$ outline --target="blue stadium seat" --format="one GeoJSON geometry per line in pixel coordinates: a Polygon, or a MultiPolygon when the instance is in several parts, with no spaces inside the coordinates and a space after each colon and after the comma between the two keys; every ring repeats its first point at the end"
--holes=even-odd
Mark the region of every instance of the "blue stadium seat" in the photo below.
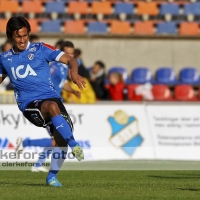
{"type": "Polygon", "coordinates": [[[163,67],[159,68],[156,72],[156,83],[160,84],[173,85],[177,84],[179,83],[176,77],[176,75],[173,69],[169,67],[163,67]]]}
{"type": "Polygon", "coordinates": [[[175,22],[163,22],[165,23],[161,22],[163,23],[158,23],[157,26],[157,34],[177,34],[177,23],[175,22]]]}
{"type": "Polygon", "coordinates": [[[148,68],[144,67],[139,67],[135,68],[132,72],[131,77],[131,82],[134,83],[139,84],[143,84],[148,82],[152,83],[155,81],[153,81],[151,72],[148,68]]]}
{"type": "Polygon", "coordinates": [[[88,33],[97,34],[106,34],[107,32],[107,24],[104,22],[92,22],[88,23],[88,33]]]}
{"type": "Polygon", "coordinates": [[[55,20],[53,21],[45,21],[41,23],[41,32],[47,32],[51,33],[53,32],[60,33],[61,31],[61,24],[60,20],[55,20]]]}
{"type": "Polygon", "coordinates": [[[47,2],[45,8],[45,13],[50,13],[54,12],[59,13],[65,13],[65,2],[57,1],[59,2],[47,2]]]}
{"type": "Polygon", "coordinates": [[[177,4],[173,4],[167,3],[169,4],[161,4],[160,10],[160,14],[163,15],[169,14],[174,15],[179,15],[179,5],[177,4]]]}
{"type": "Polygon", "coordinates": [[[189,15],[187,14],[200,15],[200,3],[198,2],[194,3],[186,4],[184,6],[184,14],[189,15]]]}
{"type": "Polygon", "coordinates": [[[199,73],[197,69],[192,67],[186,67],[180,71],[180,79],[181,83],[188,84],[200,84],[200,80],[199,73]]]}
{"type": "Polygon", "coordinates": [[[117,14],[124,13],[129,14],[133,14],[134,10],[134,5],[131,3],[118,2],[114,4],[114,13],[117,14]]]}
{"type": "Polygon", "coordinates": [[[114,72],[118,72],[118,73],[122,74],[122,77],[125,82],[128,81],[128,74],[127,70],[123,67],[114,66],[116,67],[111,67],[108,72],[108,75],[114,72]]]}

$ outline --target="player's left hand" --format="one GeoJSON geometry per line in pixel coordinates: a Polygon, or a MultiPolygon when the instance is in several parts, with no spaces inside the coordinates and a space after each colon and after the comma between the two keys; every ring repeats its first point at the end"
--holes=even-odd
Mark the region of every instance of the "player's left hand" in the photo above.
{"type": "Polygon", "coordinates": [[[78,85],[77,86],[79,87],[79,89],[83,90],[82,89],[86,87],[86,83],[83,77],[81,76],[77,73],[71,71],[71,78],[74,83],[78,85]]]}
{"type": "Polygon", "coordinates": [[[78,91],[74,90],[73,93],[74,95],[80,99],[81,97],[81,93],[78,91]]]}

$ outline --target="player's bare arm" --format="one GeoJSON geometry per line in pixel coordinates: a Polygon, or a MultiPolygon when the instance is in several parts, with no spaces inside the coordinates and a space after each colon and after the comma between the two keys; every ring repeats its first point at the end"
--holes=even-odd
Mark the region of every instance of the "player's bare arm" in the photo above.
{"type": "Polygon", "coordinates": [[[59,62],[66,64],[68,64],[70,68],[70,73],[72,81],[82,90],[84,87],[85,89],[85,85],[86,83],[83,77],[81,77],[78,73],[78,63],[76,59],[66,54],[63,54],[60,58],[59,62]]]}

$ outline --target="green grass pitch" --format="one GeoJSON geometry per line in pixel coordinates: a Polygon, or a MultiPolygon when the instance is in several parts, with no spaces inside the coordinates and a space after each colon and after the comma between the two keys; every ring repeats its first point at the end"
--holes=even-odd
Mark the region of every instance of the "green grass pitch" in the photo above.
{"type": "Polygon", "coordinates": [[[63,170],[58,173],[58,180],[65,186],[61,188],[57,188],[46,186],[45,183],[46,173],[34,173],[27,170],[25,171],[12,171],[0,170],[0,199],[9,199],[32,200],[30,199],[38,200],[47,199],[60,200],[64,199],[69,200],[135,200],[184,200],[200,199],[200,170],[122,170],[63,170]]]}

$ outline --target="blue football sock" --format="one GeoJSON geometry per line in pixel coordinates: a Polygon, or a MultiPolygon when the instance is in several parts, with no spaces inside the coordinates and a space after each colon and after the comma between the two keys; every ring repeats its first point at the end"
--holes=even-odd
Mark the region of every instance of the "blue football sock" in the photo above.
{"type": "Polygon", "coordinates": [[[60,169],[66,157],[67,153],[67,147],[62,147],[62,149],[58,147],[54,147],[53,152],[52,150],[51,162],[50,169],[48,175],[46,179],[48,180],[52,178],[52,177],[56,177],[58,172],[60,169]]]}
{"type": "Polygon", "coordinates": [[[24,140],[23,143],[23,147],[32,146],[47,147],[51,147],[52,145],[52,140],[50,138],[46,138],[42,139],[31,140],[28,138],[24,140]]]}
{"type": "Polygon", "coordinates": [[[53,147],[50,148],[49,146],[48,148],[44,148],[43,152],[40,154],[39,158],[35,164],[33,165],[36,167],[41,167],[42,165],[45,161],[45,160],[49,158],[49,156],[51,153],[53,149],[53,147]]]}
{"type": "Polygon", "coordinates": [[[55,128],[62,136],[66,141],[71,148],[75,147],[75,146],[79,144],[75,141],[75,140],[73,136],[73,134],[69,125],[66,120],[61,116],[63,115],[59,115],[54,117],[53,116],[52,121],[53,125],[55,128]]]}

